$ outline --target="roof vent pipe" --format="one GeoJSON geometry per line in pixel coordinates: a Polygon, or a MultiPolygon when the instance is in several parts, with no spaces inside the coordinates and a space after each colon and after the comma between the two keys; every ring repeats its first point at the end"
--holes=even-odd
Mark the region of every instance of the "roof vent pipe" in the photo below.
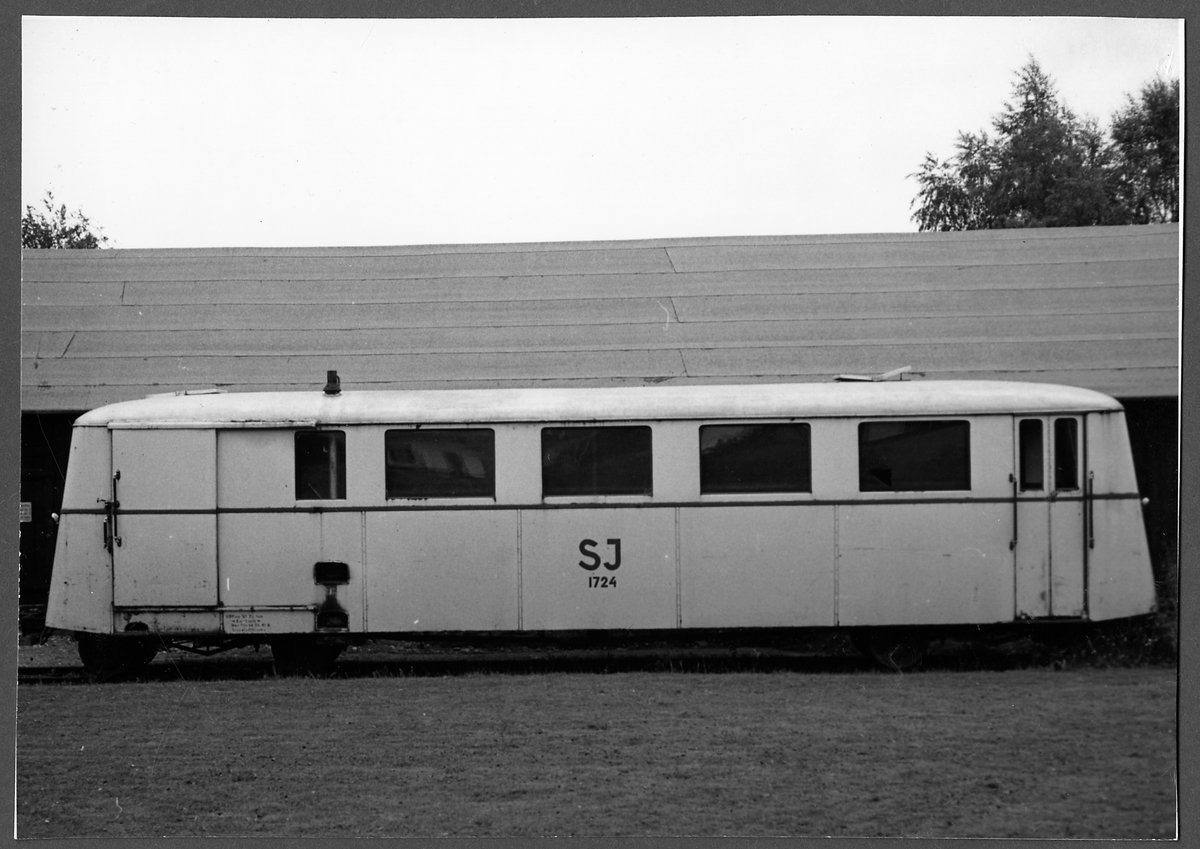
{"type": "Polygon", "coordinates": [[[329,370],[327,373],[327,382],[324,388],[324,393],[331,396],[340,394],[340,381],[336,370],[329,370]]]}

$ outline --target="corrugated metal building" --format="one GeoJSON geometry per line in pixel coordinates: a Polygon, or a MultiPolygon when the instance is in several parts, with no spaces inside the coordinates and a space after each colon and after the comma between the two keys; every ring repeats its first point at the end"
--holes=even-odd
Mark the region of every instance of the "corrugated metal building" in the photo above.
{"type": "Polygon", "coordinates": [[[346,389],[819,381],[844,373],[876,374],[907,365],[927,379],[980,378],[1055,382],[1097,389],[1122,399],[1129,413],[1142,489],[1153,501],[1147,520],[1159,565],[1174,557],[1177,452],[1180,238],[1178,225],[882,235],[673,239],[646,241],[378,248],[26,251],[23,257],[22,394],[23,426],[22,497],[32,508],[22,539],[22,602],[35,603],[47,574],[71,420],[83,410],[156,392],[215,386],[235,390],[321,388],[327,369],[337,369],[346,389]]]}

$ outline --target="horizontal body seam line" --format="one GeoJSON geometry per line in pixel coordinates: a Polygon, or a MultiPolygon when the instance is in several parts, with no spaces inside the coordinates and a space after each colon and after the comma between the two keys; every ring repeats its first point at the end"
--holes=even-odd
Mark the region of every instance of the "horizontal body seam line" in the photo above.
{"type": "MultiPolygon", "coordinates": [[[[737,507],[746,508],[776,506],[812,507],[869,505],[928,504],[933,505],[956,504],[1013,504],[1014,498],[1008,496],[971,498],[821,499],[798,501],[789,500],[684,502],[606,503],[593,502],[560,504],[525,503],[519,504],[472,504],[343,506],[186,508],[182,509],[117,509],[117,515],[291,514],[456,511],[611,509],[667,509],[682,508],[737,507]]],[[[1113,493],[1088,496],[1020,497],[1018,503],[1061,503],[1065,502],[1142,500],[1137,493],[1113,493]]],[[[108,515],[104,508],[62,509],[60,515],[108,515]]]]}
{"type": "Polygon", "coordinates": [[[586,425],[711,424],[798,423],[837,421],[871,422],[915,419],[921,421],[927,420],[1043,417],[1052,416],[1108,415],[1125,410],[1095,408],[1068,410],[1047,407],[1043,409],[1030,408],[1015,412],[974,412],[949,409],[929,412],[906,412],[870,414],[865,415],[839,412],[765,412],[752,414],[606,417],[516,419],[512,418],[474,420],[467,418],[349,420],[330,418],[318,421],[311,419],[249,419],[210,421],[131,422],[120,420],[98,425],[74,425],[79,428],[90,427],[109,430],[187,430],[224,432],[228,431],[357,428],[389,428],[403,430],[433,427],[486,429],[514,426],[536,428],[582,426],[586,425]]]}
{"type": "Polygon", "coordinates": [[[152,611],[157,610],[175,612],[223,612],[227,613],[296,611],[301,612],[313,612],[319,609],[319,604],[300,605],[296,604],[289,604],[227,605],[220,602],[210,605],[196,605],[144,604],[122,605],[114,604],[112,609],[116,612],[131,611],[152,611]]]}

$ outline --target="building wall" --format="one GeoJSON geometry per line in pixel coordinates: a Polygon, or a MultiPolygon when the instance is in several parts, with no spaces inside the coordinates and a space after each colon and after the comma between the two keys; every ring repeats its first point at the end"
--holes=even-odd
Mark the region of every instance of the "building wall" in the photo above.
{"type": "Polygon", "coordinates": [[[995,378],[1064,383],[1098,389],[1119,397],[1168,397],[1177,393],[1179,231],[1176,225],[857,236],[454,247],[169,251],[26,251],[23,258],[22,409],[32,411],[85,409],[154,392],[217,386],[237,390],[309,388],[322,383],[327,370],[337,368],[347,389],[827,380],[840,373],[876,374],[907,365],[930,378],[995,378]]]}

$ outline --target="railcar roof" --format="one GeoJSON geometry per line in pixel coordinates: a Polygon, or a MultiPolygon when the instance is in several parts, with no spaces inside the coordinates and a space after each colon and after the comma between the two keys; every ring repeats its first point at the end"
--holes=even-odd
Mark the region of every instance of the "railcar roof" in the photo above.
{"type": "Polygon", "coordinates": [[[1110,411],[1123,409],[1115,399],[1091,390],[1047,384],[992,381],[916,381],[758,384],[599,388],[549,388],[399,391],[347,391],[331,396],[317,390],[310,392],[223,393],[156,396],[101,407],[78,418],[76,425],[122,428],[171,427],[269,427],[385,423],[397,424],[610,421],[686,419],[944,415],[1110,411]]]}

